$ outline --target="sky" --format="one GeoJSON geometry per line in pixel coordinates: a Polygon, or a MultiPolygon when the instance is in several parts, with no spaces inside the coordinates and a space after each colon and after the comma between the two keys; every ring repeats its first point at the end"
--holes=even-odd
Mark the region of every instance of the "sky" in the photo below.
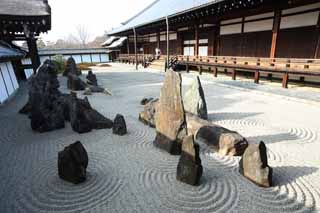
{"type": "Polygon", "coordinates": [[[77,35],[77,26],[81,25],[86,27],[90,32],[90,40],[93,40],[97,36],[103,35],[105,31],[115,28],[128,19],[135,15],[155,0],[48,0],[52,10],[52,29],[46,34],[42,34],[41,36],[45,42],[50,41],[55,41],[61,38],[66,38],[71,34],[77,35]]]}

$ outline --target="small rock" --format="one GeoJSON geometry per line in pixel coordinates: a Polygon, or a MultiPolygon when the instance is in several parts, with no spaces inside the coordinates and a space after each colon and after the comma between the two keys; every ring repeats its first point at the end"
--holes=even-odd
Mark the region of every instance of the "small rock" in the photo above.
{"type": "Polygon", "coordinates": [[[145,105],[152,101],[154,99],[152,98],[143,98],[140,103],[141,105],[145,105]]]}
{"type": "Polygon", "coordinates": [[[155,117],[156,109],[158,105],[159,99],[156,99],[151,101],[144,106],[144,111],[142,111],[139,115],[139,120],[145,124],[151,126],[149,127],[155,128],[155,117]]]}
{"type": "Polygon", "coordinates": [[[201,160],[199,154],[199,145],[195,143],[194,142],[193,136],[189,136],[184,138],[182,145],[182,151],[180,159],[177,168],[177,177],[176,175],[177,180],[194,186],[199,184],[203,172],[203,168],[201,162],[201,160]]]}
{"type": "Polygon", "coordinates": [[[60,178],[67,181],[72,183],[77,184],[84,182],[86,179],[86,171],[88,164],[88,156],[87,152],[83,146],[78,140],[76,143],[72,144],[64,149],[63,151],[59,152],[58,157],[58,173],[60,178]]]}
{"type": "Polygon", "coordinates": [[[184,104],[185,111],[193,114],[198,116],[203,119],[208,119],[208,115],[206,102],[204,92],[202,87],[201,82],[199,77],[197,77],[192,84],[187,92],[185,93],[183,102],[184,104]]]}
{"type": "Polygon", "coordinates": [[[272,183],[272,179],[273,169],[272,168],[268,166],[267,148],[266,147],[263,141],[258,144],[250,144],[246,150],[239,164],[239,170],[242,175],[257,185],[263,187],[271,187],[273,182],[272,183]]]}
{"type": "Polygon", "coordinates": [[[67,85],[68,89],[75,91],[78,91],[85,90],[86,86],[86,85],[78,76],[73,74],[69,74],[68,77],[67,85]]]}
{"type": "Polygon", "coordinates": [[[95,86],[98,86],[97,79],[95,74],[93,74],[92,70],[89,70],[87,77],[86,75],[87,80],[87,84],[95,86]]]}
{"type": "Polygon", "coordinates": [[[113,128],[113,121],[105,117],[97,111],[93,109],[89,109],[84,112],[85,117],[89,120],[93,129],[109,129],[113,128]]]}
{"type": "Polygon", "coordinates": [[[123,116],[119,114],[115,117],[113,124],[113,134],[116,134],[122,136],[126,134],[127,134],[127,129],[125,120],[123,116]]]}
{"type": "Polygon", "coordinates": [[[88,96],[92,95],[91,89],[90,88],[86,88],[83,94],[83,95],[87,95],[88,96]]]}
{"type": "Polygon", "coordinates": [[[91,86],[89,87],[92,93],[102,93],[106,90],[104,88],[97,86],[91,86]]]}

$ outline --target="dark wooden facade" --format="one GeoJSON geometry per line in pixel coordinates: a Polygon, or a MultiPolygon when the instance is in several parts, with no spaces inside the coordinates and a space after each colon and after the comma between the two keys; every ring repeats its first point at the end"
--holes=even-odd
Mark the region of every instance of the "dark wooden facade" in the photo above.
{"type": "MultiPolygon", "coordinates": [[[[213,4],[183,13],[176,14],[169,17],[169,26],[171,38],[169,44],[169,51],[170,55],[214,56],[232,56],[255,57],[286,58],[320,58],[320,2],[315,0],[264,0],[238,1],[238,2],[226,0],[216,4],[213,4]]],[[[164,37],[166,33],[166,25],[165,21],[161,20],[152,23],[140,26],[136,28],[137,36],[137,47],[139,53],[154,54],[155,48],[159,47],[163,54],[167,54],[167,43],[164,37]]],[[[129,53],[134,54],[133,35],[133,31],[129,29],[115,34],[116,35],[129,37],[129,53]]],[[[128,53],[128,48],[123,48],[120,53],[128,53]]]]}

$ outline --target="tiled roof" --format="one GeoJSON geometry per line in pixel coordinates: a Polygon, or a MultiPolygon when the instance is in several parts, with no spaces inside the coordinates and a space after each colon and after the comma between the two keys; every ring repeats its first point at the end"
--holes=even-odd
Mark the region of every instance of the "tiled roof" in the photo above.
{"type": "Polygon", "coordinates": [[[110,35],[122,32],[133,28],[134,27],[142,26],[146,24],[165,19],[168,16],[173,16],[178,13],[191,10],[197,9],[197,8],[221,2],[226,0],[156,0],[151,4],[139,13],[127,21],[123,23],[123,25],[109,32],[110,35]]]}
{"type": "Polygon", "coordinates": [[[12,45],[10,45],[2,41],[0,41],[0,59],[2,60],[6,59],[19,58],[23,58],[25,56],[25,52],[17,48],[16,48],[12,45]]]}
{"type": "Polygon", "coordinates": [[[47,0],[0,0],[0,15],[4,15],[23,16],[45,16],[50,15],[50,8],[47,0]]]}

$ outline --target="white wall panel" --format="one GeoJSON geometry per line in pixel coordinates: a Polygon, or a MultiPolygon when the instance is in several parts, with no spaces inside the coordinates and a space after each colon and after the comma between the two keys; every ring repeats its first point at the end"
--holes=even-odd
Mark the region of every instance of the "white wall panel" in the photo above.
{"type": "Polygon", "coordinates": [[[268,31],[273,29],[273,19],[270,19],[266,20],[250,22],[245,23],[244,28],[244,32],[253,32],[268,31]]]}
{"type": "Polygon", "coordinates": [[[7,67],[9,71],[9,75],[10,74],[13,85],[13,86],[15,90],[19,88],[19,85],[15,74],[14,69],[11,63],[12,62],[7,62],[7,67]]]}
{"type": "Polygon", "coordinates": [[[242,29],[242,24],[236,24],[234,25],[221,26],[220,29],[220,35],[224,35],[235,34],[241,33],[242,29]]]}
{"type": "Polygon", "coordinates": [[[91,59],[90,55],[82,55],[83,62],[87,63],[91,63],[91,59]]]}
{"type": "Polygon", "coordinates": [[[21,60],[22,64],[24,65],[28,65],[32,64],[31,59],[29,58],[25,58],[21,60]]]}
{"type": "Polygon", "coordinates": [[[77,64],[81,63],[82,61],[81,60],[81,56],[79,55],[74,55],[72,56],[77,64]]]}
{"type": "Polygon", "coordinates": [[[306,11],[308,10],[320,8],[320,2],[317,3],[308,5],[307,5],[299,7],[291,8],[292,9],[283,10],[282,13],[284,15],[300,12],[306,11]]]}
{"type": "Polygon", "coordinates": [[[242,21],[242,18],[235,18],[237,19],[233,19],[221,21],[221,25],[226,24],[228,24],[240,22],[242,21]]]}
{"type": "Polygon", "coordinates": [[[208,46],[199,46],[199,56],[208,56],[208,46]]]}
{"type": "Polygon", "coordinates": [[[8,97],[8,93],[7,93],[5,84],[2,76],[2,71],[0,67],[0,103],[3,103],[8,97]]]}
{"type": "Polygon", "coordinates": [[[194,47],[184,47],[184,56],[194,56],[194,47]]]}
{"type": "Polygon", "coordinates": [[[27,79],[30,78],[33,73],[33,69],[25,69],[24,71],[27,79]]]}
{"type": "Polygon", "coordinates": [[[271,13],[267,13],[251,16],[245,17],[245,21],[260,19],[265,18],[273,18],[274,16],[274,12],[269,12],[271,13]]]}
{"type": "Polygon", "coordinates": [[[101,62],[100,59],[100,55],[98,54],[92,54],[92,61],[93,63],[97,63],[101,62]]]}
{"type": "Polygon", "coordinates": [[[311,12],[297,15],[282,17],[281,20],[281,24],[280,29],[284,29],[295,28],[300,27],[313,26],[317,25],[317,23],[319,15],[319,11],[315,11],[317,12],[311,12]]]}
{"type": "Polygon", "coordinates": [[[15,90],[11,81],[11,79],[8,69],[7,71],[7,67],[5,63],[1,63],[0,66],[3,76],[4,81],[6,85],[7,90],[9,95],[11,95],[15,90]]]}
{"type": "Polygon", "coordinates": [[[108,62],[109,62],[109,55],[107,54],[101,54],[101,62],[105,62],[103,63],[108,62]]]}
{"type": "Polygon", "coordinates": [[[149,38],[149,42],[157,42],[157,38],[158,37],[154,36],[149,38]]]}

